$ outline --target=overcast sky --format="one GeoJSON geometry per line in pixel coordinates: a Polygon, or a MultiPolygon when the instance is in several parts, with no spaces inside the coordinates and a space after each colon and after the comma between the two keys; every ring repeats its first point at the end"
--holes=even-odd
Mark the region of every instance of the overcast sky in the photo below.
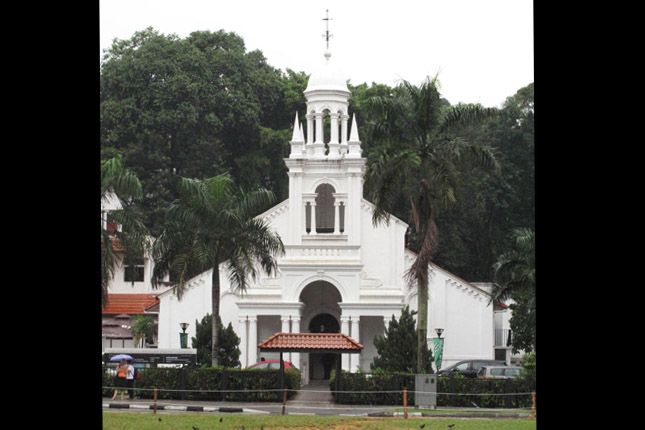
{"type": "Polygon", "coordinates": [[[259,49],[272,67],[310,74],[323,63],[326,8],[329,12],[330,48],[332,59],[353,85],[375,82],[395,86],[402,78],[418,85],[428,76],[434,76],[438,71],[442,95],[453,105],[461,102],[500,107],[506,98],[533,81],[533,0],[208,0],[100,0],[100,58],[115,38],[128,40],[136,32],[151,26],[161,33],[185,37],[194,31],[233,31],[244,39],[247,51],[259,49]]]}

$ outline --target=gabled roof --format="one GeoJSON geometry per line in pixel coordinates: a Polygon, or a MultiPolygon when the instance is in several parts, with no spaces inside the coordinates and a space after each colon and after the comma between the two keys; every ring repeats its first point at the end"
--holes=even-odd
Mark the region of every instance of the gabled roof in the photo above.
{"type": "Polygon", "coordinates": [[[347,335],[340,333],[277,333],[257,345],[261,350],[271,352],[322,352],[345,353],[359,353],[363,349],[362,345],[347,335]]]}
{"type": "Polygon", "coordinates": [[[136,314],[144,314],[146,310],[159,303],[159,300],[156,295],[150,294],[108,294],[108,306],[102,309],[102,314],[127,314],[131,315],[136,314]]]}

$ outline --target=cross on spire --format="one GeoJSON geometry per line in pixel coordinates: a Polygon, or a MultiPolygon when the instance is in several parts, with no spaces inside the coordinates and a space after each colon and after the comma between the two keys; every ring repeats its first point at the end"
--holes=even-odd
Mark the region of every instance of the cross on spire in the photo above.
{"type": "Polygon", "coordinates": [[[331,18],[329,18],[328,13],[328,8],[326,11],[326,18],[321,19],[325,21],[326,21],[326,33],[321,36],[324,37],[326,41],[326,45],[327,51],[329,48],[329,41],[330,37],[333,37],[333,35],[329,33],[329,21],[333,19],[331,18]]]}

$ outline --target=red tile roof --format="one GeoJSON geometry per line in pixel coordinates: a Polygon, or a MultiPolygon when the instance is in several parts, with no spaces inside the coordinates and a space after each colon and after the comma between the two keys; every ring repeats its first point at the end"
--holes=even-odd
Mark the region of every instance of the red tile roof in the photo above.
{"type": "Polygon", "coordinates": [[[102,308],[102,314],[144,314],[144,308],[147,309],[160,302],[156,295],[150,294],[108,294],[108,304],[106,308],[102,308]]]}
{"type": "Polygon", "coordinates": [[[357,353],[363,348],[363,345],[346,335],[338,333],[277,333],[257,345],[263,350],[270,351],[297,351],[302,352],[321,351],[325,350],[334,352],[357,353]]]}

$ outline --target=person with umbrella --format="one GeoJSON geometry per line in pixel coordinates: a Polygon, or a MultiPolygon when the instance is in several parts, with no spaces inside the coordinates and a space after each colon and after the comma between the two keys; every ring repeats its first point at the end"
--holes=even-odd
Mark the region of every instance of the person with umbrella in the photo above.
{"type": "Polygon", "coordinates": [[[120,362],[116,368],[116,373],[115,390],[113,395],[112,400],[115,400],[118,391],[121,391],[121,399],[122,401],[126,387],[127,363],[125,358],[122,358],[120,362]]]}

